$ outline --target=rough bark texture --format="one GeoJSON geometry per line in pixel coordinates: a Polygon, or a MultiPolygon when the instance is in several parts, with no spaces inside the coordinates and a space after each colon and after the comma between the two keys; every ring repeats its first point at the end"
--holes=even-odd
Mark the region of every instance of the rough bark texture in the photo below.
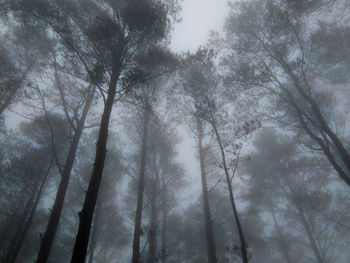
{"type": "Polygon", "coordinates": [[[83,111],[71,143],[69,149],[64,168],[61,176],[61,180],[57,191],[55,201],[52,209],[47,227],[44,235],[42,239],[40,248],[36,263],[46,263],[48,259],[54,238],[57,231],[67,189],[71,173],[75,159],[75,156],[84,127],[85,121],[93,99],[94,89],[92,89],[89,93],[86,100],[83,111]]]}
{"type": "Polygon", "coordinates": [[[109,85],[107,100],[106,100],[100,126],[98,138],[96,145],[96,149],[94,165],[88,188],[85,198],[82,211],[79,214],[79,226],[71,259],[71,263],[84,263],[86,257],[92,221],[94,211],[98,195],[100,185],[104,168],[104,165],[106,157],[106,148],[108,136],[108,130],[111,113],[116,93],[116,87],[120,72],[120,67],[115,67],[112,72],[111,79],[109,85]]]}
{"type": "Polygon", "coordinates": [[[200,120],[198,120],[198,147],[200,163],[201,177],[202,188],[203,200],[204,211],[205,221],[205,225],[207,241],[207,243],[208,263],[217,263],[216,252],[215,242],[213,234],[211,216],[209,204],[206,177],[205,165],[204,154],[202,143],[203,137],[203,129],[202,124],[200,120]]]}
{"type": "Polygon", "coordinates": [[[226,161],[225,152],[222,143],[221,137],[217,129],[216,125],[214,121],[212,121],[211,124],[214,130],[220,150],[226,179],[227,184],[229,193],[232,210],[234,214],[235,221],[239,236],[241,245],[242,258],[242,262],[244,263],[248,263],[248,256],[246,243],[244,234],[240,221],[233,194],[231,178],[230,177],[226,161]]]}
{"type": "Polygon", "coordinates": [[[142,139],[141,158],[139,178],[138,185],[138,195],[136,211],[135,220],[134,233],[133,246],[132,263],[139,263],[140,251],[140,246],[141,226],[142,214],[143,198],[143,194],[145,185],[144,181],[145,177],[145,168],[146,164],[147,144],[148,125],[149,111],[149,107],[146,102],[146,106],[144,114],[143,125],[143,135],[142,139]]]}
{"type": "Polygon", "coordinates": [[[94,254],[96,246],[97,241],[99,224],[101,213],[103,203],[101,198],[98,198],[96,209],[93,222],[93,227],[91,237],[91,241],[89,245],[89,252],[88,263],[92,263],[93,262],[94,254]]]}

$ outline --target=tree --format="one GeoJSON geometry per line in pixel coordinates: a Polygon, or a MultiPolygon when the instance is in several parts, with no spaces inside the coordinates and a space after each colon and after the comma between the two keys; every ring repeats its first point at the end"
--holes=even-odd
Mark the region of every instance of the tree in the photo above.
{"type": "MultiPolygon", "coordinates": [[[[67,191],[68,185],[80,139],[81,138],[88,112],[92,104],[95,92],[95,86],[90,86],[87,88],[77,89],[78,95],[81,91],[82,95],[79,99],[79,94],[73,102],[68,103],[68,97],[65,93],[65,88],[57,69],[57,65],[55,65],[55,86],[59,90],[60,104],[62,105],[67,121],[70,125],[73,132],[70,142],[68,151],[62,170],[60,168],[61,180],[57,190],[55,201],[52,208],[48,224],[44,234],[41,240],[41,244],[37,259],[37,262],[46,262],[48,259],[54,238],[57,231],[65,197],[67,191]],[[79,115],[79,109],[82,107],[81,113],[79,115]],[[82,105],[78,102],[83,101],[82,105]]],[[[74,87],[72,81],[68,84],[74,87]]],[[[74,92],[71,88],[70,93],[74,92]]]]}
{"type": "Polygon", "coordinates": [[[199,50],[195,55],[188,57],[188,68],[183,72],[184,76],[180,81],[182,98],[181,99],[185,109],[183,112],[188,127],[191,131],[196,141],[200,165],[204,215],[204,222],[206,233],[208,260],[209,263],[217,263],[215,242],[213,232],[211,215],[208,194],[206,167],[206,148],[203,144],[205,137],[205,130],[206,124],[205,119],[202,113],[203,104],[205,103],[201,95],[202,91],[197,84],[201,79],[201,74],[196,69],[197,63],[202,57],[204,53],[205,56],[206,51],[199,50]]]}
{"type": "Polygon", "coordinates": [[[282,124],[292,128],[303,137],[307,137],[305,143],[312,149],[322,152],[342,179],[349,185],[350,156],[346,147],[346,143],[336,131],[336,124],[331,119],[329,90],[320,82],[323,78],[319,71],[323,67],[313,63],[318,51],[311,44],[310,36],[313,32],[306,20],[310,12],[306,12],[307,5],[302,8],[293,8],[292,1],[279,1],[260,1],[242,2],[238,4],[238,14],[233,7],[226,26],[227,34],[226,40],[231,46],[230,56],[224,59],[224,63],[228,64],[232,74],[228,76],[228,81],[239,84],[245,87],[263,87],[268,94],[273,95],[277,106],[276,114],[272,114],[273,119],[280,119],[282,124]]]}
{"type": "Polygon", "coordinates": [[[130,1],[118,3],[106,1],[101,6],[98,2],[90,1],[82,5],[78,2],[65,1],[53,3],[48,3],[41,1],[33,3],[16,1],[11,6],[12,10],[49,27],[63,43],[68,59],[74,59],[75,64],[80,64],[85,70],[92,84],[99,85],[100,91],[104,93],[102,86],[106,77],[108,84],[98,139],[96,146],[96,153],[94,167],[82,211],[79,213],[80,223],[72,258],[72,262],[81,262],[85,260],[91,226],[92,219],[103,171],[106,154],[106,148],[109,122],[113,105],[117,94],[122,95],[129,89],[133,82],[138,81],[142,76],[142,71],[134,67],[134,58],[140,51],[144,52],[147,48],[160,42],[166,34],[169,25],[168,8],[172,3],[168,5],[161,2],[145,1],[140,2],[130,1]],[[116,85],[121,76],[124,80],[122,85],[116,85]],[[91,10],[95,10],[93,16],[91,10]]]}
{"type": "Polygon", "coordinates": [[[339,233],[335,233],[332,223],[328,222],[324,216],[317,211],[322,210],[326,214],[331,213],[331,204],[333,197],[330,190],[328,177],[329,169],[322,160],[298,152],[298,148],[285,138],[281,137],[272,130],[264,130],[255,141],[256,151],[250,154],[250,161],[246,160],[247,172],[253,175],[250,186],[250,190],[247,195],[256,209],[261,209],[261,213],[269,211],[271,219],[277,232],[277,237],[271,236],[270,242],[279,248],[286,261],[290,262],[301,261],[309,262],[311,251],[316,262],[335,262],[337,258],[335,251],[342,247],[340,240],[342,239],[339,233]],[[299,259],[295,251],[304,251],[299,259]],[[269,151],[264,150],[268,147],[269,151]]]}
{"type": "MultiPolygon", "coordinates": [[[[65,147],[63,146],[66,142],[64,131],[66,124],[59,116],[55,115],[48,116],[52,122],[49,126],[44,117],[39,117],[28,123],[23,124],[21,131],[24,136],[23,140],[27,139],[29,142],[23,144],[29,149],[21,152],[20,148],[7,154],[11,161],[5,166],[4,173],[4,185],[11,190],[5,195],[5,199],[11,200],[11,195],[17,191],[13,189],[24,187],[22,190],[24,194],[20,199],[25,205],[19,218],[19,221],[12,219],[14,222],[9,221],[9,226],[16,224],[16,230],[12,237],[3,262],[15,262],[24,243],[26,237],[33,223],[33,219],[37,211],[37,208],[43,196],[45,187],[47,183],[50,174],[52,174],[54,157],[53,156],[53,147],[56,147],[56,155],[61,156],[65,151],[65,147]],[[52,144],[51,136],[55,136],[56,141],[56,145],[52,144]],[[12,184],[16,181],[16,185],[12,184]]],[[[21,212],[21,208],[17,206],[22,204],[16,205],[10,202],[8,205],[16,207],[21,212]]],[[[22,141],[16,139],[17,143],[22,141]]],[[[7,147],[10,149],[13,147],[7,147]]]]}

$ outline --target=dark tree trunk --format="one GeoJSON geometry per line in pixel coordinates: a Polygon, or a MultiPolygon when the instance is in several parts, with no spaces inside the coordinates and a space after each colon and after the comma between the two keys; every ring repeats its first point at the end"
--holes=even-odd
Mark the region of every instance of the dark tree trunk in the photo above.
{"type": "Polygon", "coordinates": [[[91,241],[89,245],[89,252],[88,263],[93,263],[94,253],[96,246],[97,241],[99,224],[101,213],[103,203],[102,200],[101,196],[99,197],[97,201],[96,209],[93,220],[93,225],[91,237],[91,241]]]}
{"type": "MultiPolygon", "coordinates": [[[[157,249],[157,199],[158,183],[159,179],[158,172],[156,171],[154,180],[152,186],[151,207],[150,230],[149,228],[149,263],[155,263],[156,261],[157,249]]],[[[155,166],[156,168],[156,163],[155,166]]]]}
{"type": "Polygon", "coordinates": [[[133,247],[132,263],[139,263],[140,251],[140,247],[141,225],[142,216],[143,196],[144,190],[145,184],[144,186],[145,172],[146,161],[147,147],[148,121],[149,117],[149,106],[146,102],[143,123],[143,135],[142,139],[141,158],[139,178],[138,187],[138,195],[136,212],[135,219],[133,247]]]}
{"type": "Polygon", "coordinates": [[[248,256],[246,243],[244,233],[242,228],[241,225],[238,213],[236,206],[232,188],[232,184],[227,165],[226,160],[224,148],[222,144],[221,136],[220,135],[217,129],[215,121],[211,121],[211,124],[214,130],[220,150],[222,158],[223,166],[225,174],[227,184],[230,198],[231,206],[234,216],[241,244],[242,260],[243,263],[248,263],[248,256]]]}
{"type": "Polygon", "coordinates": [[[45,172],[44,176],[41,182],[39,189],[37,193],[33,204],[31,208],[30,212],[26,221],[24,227],[21,231],[20,235],[18,237],[12,250],[9,251],[9,253],[8,258],[3,262],[10,263],[15,263],[24,242],[26,236],[29,230],[32,223],[33,218],[36,212],[37,207],[42,196],[43,190],[50,172],[52,165],[52,161],[50,161],[49,166],[45,172]]]}
{"type": "Polygon", "coordinates": [[[75,156],[84,127],[85,121],[93,99],[95,88],[92,88],[88,93],[87,97],[81,117],[78,124],[72,141],[70,145],[68,153],[61,177],[60,183],[57,191],[55,201],[52,209],[47,227],[44,235],[42,239],[40,248],[36,263],[46,263],[48,259],[53,242],[57,231],[66,193],[68,186],[71,173],[75,159],[75,156]]]}
{"type": "Polygon", "coordinates": [[[205,161],[203,148],[202,144],[203,136],[203,129],[202,124],[200,120],[198,120],[198,147],[200,163],[201,177],[202,187],[203,201],[205,221],[205,225],[207,241],[207,243],[208,263],[217,263],[216,252],[215,242],[213,234],[211,216],[208,197],[207,183],[206,180],[205,161]]]}
{"type": "Polygon", "coordinates": [[[106,155],[106,148],[108,136],[108,130],[111,112],[112,110],[116,93],[116,87],[120,72],[120,66],[113,69],[109,86],[107,99],[105,103],[103,114],[101,120],[100,128],[98,138],[96,145],[96,149],[94,165],[88,188],[85,198],[82,210],[79,214],[79,226],[71,259],[71,263],[84,263],[86,257],[92,221],[94,211],[97,199],[103,172],[106,155]]]}

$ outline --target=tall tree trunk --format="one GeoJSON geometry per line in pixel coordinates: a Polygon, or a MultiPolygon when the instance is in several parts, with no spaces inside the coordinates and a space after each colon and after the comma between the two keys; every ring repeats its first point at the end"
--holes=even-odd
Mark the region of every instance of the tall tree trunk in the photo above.
{"type": "Polygon", "coordinates": [[[141,225],[142,216],[143,196],[144,190],[145,184],[144,186],[145,172],[146,161],[147,147],[148,121],[149,117],[149,106],[146,102],[143,121],[143,135],[142,139],[141,158],[139,178],[138,187],[138,195],[136,212],[135,219],[134,233],[133,246],[132,263],[139,263],[140,251],[140,247],[141,225]]]}
{"type": "Polygon", "coordinates": [[[72,142],[71,142],[66,160],[61,177],[60,183],[57,191],[55,201],[52,209],[47,227],[44,235],[41,242],[39,253],[37,258],[36,263],[46,263],[48,259],[54,238],[57,231],[66,193],[68,186],[71,173],[75,159],[75,156],[84,127],[86,118],[92,102],[95,90],[94,86],[88,93],[82,114],[75,131],[72,142]]]}
{"type": "Polygon", "coordinates": [[[167,191],[166,187],[165,176],[163,172],[162,179],[162,200],[161,198],[162,206],[162,220],[161,239],[161,255],[160,253],[161,262],[164,263],[166,262],[167,253],[166,248],[166,243],[167,223],[168,210],[167,201],[167,191]]]}
{"type": "Polygon", "coordinates": [[[107,99],[105,103],[104,110],[101,120],[100,128],[98,138],[96,145],[96,149],[94,165],[88,188],[85,198],[82,210],[79,214],[79,226],[71,259],[71,263],[84,263],[86,257],[91,227],[92,220],[98,194],[103,172],[106,155],[106,148],[108,136],[108,130],[111,112],[112,110],[116,93],[116,87],[120,72],[120,65],[113,68],[113,69],[109,86],[107,99]]]}
{"type": "Polygon", "coordinates": [[[8,257],[4,262],[9,263],[15,263],[17,258],[19,254],[19,252],[22,247],[23,243],[32,223],[33,218],[36,212],[37,207],[42,196],[43,190],[50,172],[52,165],[52,161],[50,161],[49,165],[46,171],[42,180],[38,191],[36,195],[36,197],[32,206],[28,217],[25,223],[24,227],[19,236],[14,247],[13,248],[8,257]]]}
{"type": "Polygon", "coordinates": [[[102,196],[99,197],[97,201],[96,209],[93,220],[93,225],[91,237],[91,241],[89,245],[89,252],[88,263],[93,263],[94,253],[96,246],[97,241],[99,224],[101,213],[103,203],[102,198],[102,196]]]}
{"type": "MultiPolygon", "coordinates": [[[[155,168],[156,170],[154,180],[152,186],[151,207],[150,230],[149,228],[149,263],[155,263],[156,261],[157,249],[157,201],[157,196],[158,184],[159,178],[156,166],[156,160],[155,162],[155,168]]],[[[155,153],[155,158],[157,157],[155,153]]]]}
{"type": "Polygon", "coordinates": [[[211,216],[208,197],[207,183],[206,180],[205,161],[203,147],[202,143],[203,137],[203,129],[202,124],[200,120],[197,120],[198,124],[198,147],[200,164],[201,178],[202,187],[203,201],[205,221],[205,225],[207,241],[207,243],[208,263],[217,263],[216,252],[215,242],[213,234],[211,216]]]}
{"type": "Polygon", "coordinates": [[[283,255],[284,255],[287,262],[288,263],[292,263],[292,261],[289,254],[287,245],[286,244],[283,235],[283,233],[279,225],[274,211],[273,206],[271,202],[270,201],[268,205],[270,210],[270,211],[273,218],[274,224],[276,228],[280,241],[281,242],[283,255]]]}
{"type": "Polygon", "coordinates": [[[228,170],[225,154],[224,147],[223,148],[221,137],[217,129],[216,123],[215,123],[212,119],[211,124],[214,130],[220,150],[224,169],[227,184],[230,198],[231,207],[234,215],[235,221],[239,236],[241,245],[242,258],[242,262],[244,263],[248,263],[248,255],[246,247],[246,243],[244,233],[242,228],[241,225],[239,217],[234,198],[233,194],[232,185],[231,179],[228,170]]]}

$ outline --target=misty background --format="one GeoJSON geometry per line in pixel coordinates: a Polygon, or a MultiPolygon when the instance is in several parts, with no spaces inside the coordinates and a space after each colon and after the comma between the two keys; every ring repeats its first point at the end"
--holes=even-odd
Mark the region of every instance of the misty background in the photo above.
{"type": "Polygon", "coordinates": [[[287,262],[350,263],[350,204],[349,200],[350,172],[349,124],[350,4],[349,0],[249,0],[245,1],[177,0],[87,0],[83,1],[1,0],[0,8],[0,261],[5,263],[26,262],[111,262],[154,263],[287,262]]]}

